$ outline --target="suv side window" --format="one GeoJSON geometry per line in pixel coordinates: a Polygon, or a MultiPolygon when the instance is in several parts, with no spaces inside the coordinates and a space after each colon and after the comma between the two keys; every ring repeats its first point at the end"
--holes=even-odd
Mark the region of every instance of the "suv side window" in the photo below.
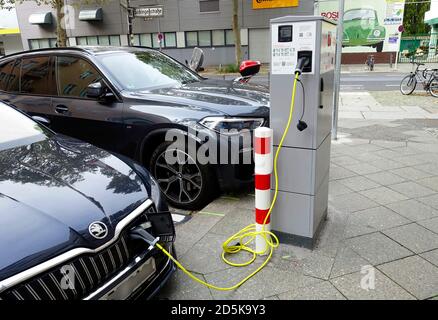
{"type": "Polygon", "coordinates": [[[72,56],[58,56],[56,60],[56,68],[57,88],[59,96],[65,96],[81,98],[86,98],[86,93],[88,85],[102,80],[100,73],[87,61],[81,58],[72,56]]]}
{"type": "Polygon", "coordinates": [[[20,93],[29,94],[46,95],[50,95],[51,91],[49,87],[50,69],[50,58],[47,56],[40,56],[36,57],[28,57],[22,59],[21,73],[20,88],[20,93]]]}
{"type": "Polygon", "coordinates": [[[0,90],[10,92],[19,92],[20,68],[20,61],[18,58],[17,60],[13,60],[4,64],[0,66],[0,90]]]}

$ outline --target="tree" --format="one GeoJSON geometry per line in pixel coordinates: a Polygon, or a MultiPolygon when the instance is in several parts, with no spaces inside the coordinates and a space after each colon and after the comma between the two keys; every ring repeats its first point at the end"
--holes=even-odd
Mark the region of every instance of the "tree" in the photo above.
{"type": "MultiPolygon", "coordinates": [[[[67,46],[67,39],[66,26],[64,25],[65,9],[64,11],[65,1],[63,0],[29,0],[35,2],[39,6],[43,5],[47,5],[54,9],[56,13],[56,28],[57,44],[59,47],[63,47],[67,46]]],[[[0,9],[11,9],[17,4],[21,4],[26,0],[0,0],[0,9]]],[[[80,6],[81,4],[102,3],[106,0],[80,0],[74,1],[74,0],[69,2],[70,5],[75,6],[80,6]]]]}
{"type": "Polygon", "coordinates": [[[238,5],[239,0],[233,0],[233,13],[232,22],[235,41],[235,57],[236,65],[239,66],[241,61],[241,42],[240,31],[238,14],[239,8],[239,3],[238,5]]]}
{"type": "Polygon", "coordinates": [[[430,26],[424,23],[425,12],[430,9],[430,1],[424,0],[407,0],[405,4],[404,17],[403,22],[404,30],[403,35],[406,36],[429,33],[430,29],[430,26]]]}

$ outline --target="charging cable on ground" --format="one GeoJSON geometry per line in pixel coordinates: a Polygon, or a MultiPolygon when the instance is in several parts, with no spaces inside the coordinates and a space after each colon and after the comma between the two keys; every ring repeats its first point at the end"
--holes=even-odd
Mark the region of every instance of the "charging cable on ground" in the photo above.
{"type": "Polygon", "coordinates": [[[143,229],[139,228],[135,228],[131,233],[131,237],[135,239],[140,239],[149,244],[150,248],[156,247],[160,250],[170,259],[186,274],[192,279],[197,282],[212,289],[223,291],[228,291],[236,289],[260,271],[267,265],[271,258],[275,249],[279,246],[279,240],[275,234],[269,231],[264,229],[264,227],[269,218],[277,200],[279,181],[277,165],[279,154],[292,122],[295,100],[296,89],[303,67],[306,63],[305,59],[300,59],[297,64],[293,85],[292,97],[290,102],[289,117],[274,158],[274,168],[275,190],[272,202],[264,221],[262,230],[256,232],[256,225],[252,224],[245,227],[227,239],[222,245],[223,250],[222,254],[222,258],[225,263],[231,266],[238,267],[248,266],[255,261],[258,255],[264,255],[269,250],[268,256],[262,264],[253,272],[236,284],[230,287],[219,287],[208,283],[197,277],[189,271],[179,262],[158,242],[160,238],[155,238],[143,229]],[[226,258],[228,254],[235,254],[241,251],[245,251],[253,255],[248,261],[241,263],[235,263],[226,258]],[[262,252],[258,252],[248,246],[258,235],[262,236],[268,245],[266,251],[262,252]]]}

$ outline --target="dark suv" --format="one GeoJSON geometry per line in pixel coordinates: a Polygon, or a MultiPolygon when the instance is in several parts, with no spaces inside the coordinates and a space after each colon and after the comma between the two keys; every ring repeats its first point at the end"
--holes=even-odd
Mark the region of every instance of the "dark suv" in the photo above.
{"type": "Polygon", "coordinates": [[[241,139],[233,139],[233,134],[218,133],[230,129],[240,131],[245,128],[249,132],[267,122],[269,111],[269,95],[267,87],[204,78],[170,57],[156,50],[147,48],[119,47],[76,47],[30,51],[4,57],[0,61],[0,98],[33,116],[39,116],[40,120],[57,132],[89,142],[103,148],[132,158],[146,166],[157,180],[169,203],[173,206],[190,209],[200,208],[208,202],[218,189],[233,189],[252,180],[253,164],[236,161],[232,164],[224,158],[229,158],[228,151],[237,146],[240,159],[252,152],[252,147],[243,144],[241,139]],[[205,141],[216,142],[223,158],[204,163],[187,151],[172,150],[172,141],[165,141],[166,133],[172,129],[179,131],[199,148],[205,141]],[[165,157],[168,153],[177,152],[190,161],[171,164],[165,157]]]}

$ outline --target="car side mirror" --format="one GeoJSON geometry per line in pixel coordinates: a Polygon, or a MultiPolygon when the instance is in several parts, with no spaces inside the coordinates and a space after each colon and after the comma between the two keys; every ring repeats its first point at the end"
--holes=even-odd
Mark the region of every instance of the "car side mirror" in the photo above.
{"type": "Polygon", "coordinates": [[[99,81],[99,82],[92,83],[88,85],[86,95],[87,97],[92,99],[96,99],[102,102],[106,102],[111,101],[115,99],[115,95],[114,94],[106,85],[99,81]]]}
{"type": "Polygon", "coordinates": [[[102,84],[99,80],[99,82],[92,83],[88,85],[86,93],[86,96],[89,98],[96,99],[100,99],[105,95],[106,91],[106,86],[102,85],[102,84]]]}

